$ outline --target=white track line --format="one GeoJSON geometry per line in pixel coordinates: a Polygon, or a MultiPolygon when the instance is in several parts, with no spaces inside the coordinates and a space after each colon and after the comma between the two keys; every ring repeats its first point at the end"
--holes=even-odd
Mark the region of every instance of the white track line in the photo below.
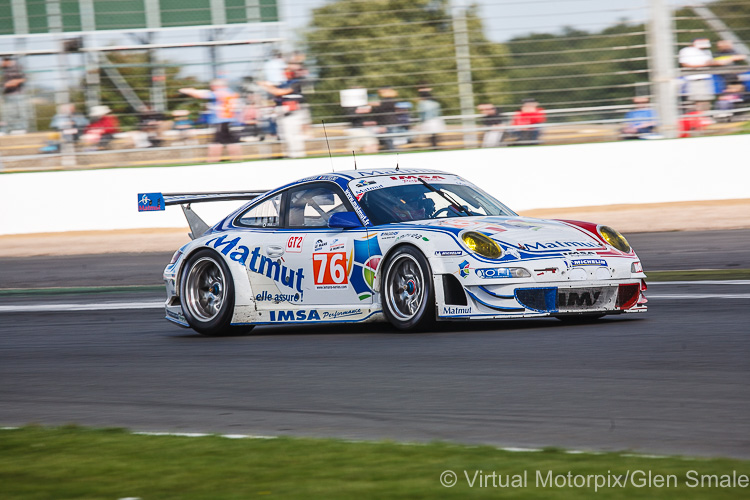
{"type": "Polygon", "coordinates": [[[0,313],[21,312],[64,312],[87,311],[131,310],[134,309],[159,309],[164,308],[164,300],[159,301],[137,302],[121,302],[103,303],[81,304],[67,304],[63,303],[59,304],[42,304],[20,305],[4,305],[0,306],[0,313]]]}

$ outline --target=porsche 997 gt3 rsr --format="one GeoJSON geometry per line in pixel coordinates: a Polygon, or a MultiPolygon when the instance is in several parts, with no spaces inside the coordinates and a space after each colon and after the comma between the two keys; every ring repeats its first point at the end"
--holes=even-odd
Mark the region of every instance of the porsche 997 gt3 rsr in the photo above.
{"type": "Polygon", "coordinates": [[[546,220],[521,217],[476,186],[458,176],[438,171],[397,170],[349,171],[308,177],[267,192],[181,194],[139,193],[139,210],[163,210],[166,205],[181,204],[189,223],[193,240],[179,249],[163,272],[167,290],[166,319],[206,335],[216,335],[261,324],[365,322],[385,319],[399,330],[422,330],[439,320],[486,320],[551,316],[563,319],[592,319],[608,314],[646,312],[645,275],[637,256],[624,237],[610,227],[580,221],[546,220]],[[210,228],[192,211],[191,204],[208,200],[251,200],[210,228]]]}

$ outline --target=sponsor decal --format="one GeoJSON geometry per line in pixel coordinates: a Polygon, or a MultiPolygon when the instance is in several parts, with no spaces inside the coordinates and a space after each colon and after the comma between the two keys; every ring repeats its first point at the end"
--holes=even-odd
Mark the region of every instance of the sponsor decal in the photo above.
{"type": "Polygon", "coordinates": [[[463,220],[456,218],[451,218],[439,221],[436,225],[446,226],[460,229],[464,229],[473,228],[482,225],[478,223],[470,221],[463,220]]]}
{"type": "Polygon", "coordinates": [[[390,179],[392,180],[401,181],[405,183],[418,183],[420,178],[428,182],[440,181],[445,180],[445,177],[438,175],[398,175],[396,176],[391,176],[390,179]]]}
{"type": "Polygon", "coordinates": [[[596,252],[590,251],[569,251],[567,252],[561,252],[561,255],[566,256],[575,257],[579,256],[596,255],[596,252]]]}
{"type": "Polygon", "coordinates": [[[382,251],[380,248],[377,237],[373,234],[361,240],[353,240],[352,258],[350,258],[350,262],[349,275],[350,283],[358,297],[361,301],[372,297],[374,290],[374,284],[378,267],[382,259],[382,251]]]}
{"type": "Polygon", "coordinates": [[[588,306],[593,306],[598,300],[601,294],[601,291],[589,292],[590,291],[576,292],[568,292],[558,291],[558,306],[567,306],[569,307],[576,306],[580,307],[585,305],[588,306]]]}
{"type": "Polygon", "coordinates": [[[245,266],[252,272],[263,275],[283,286],[302,294],[302,282],[304,278],[303,269],[293,270],[282,264],[280,260],[275,260],[260,254],[260,247],[255,247],[252,251],[246,246],[240,244],[240,236],[227,241],[227,234],[208,240],[205,245],[218,250],[232,260],[245,266]]]}
{"type": "Polygon", "coordinates": [[[377,182],[373,180],[369,180],[365,179],[360,181],[355,184],[356,187],[365,187],[365,186],[377,184],[377,182]]]}
{"type": "Polygon", "coordinates": [[[554,241],[552,242],[538,242],[522,244],[519,244],[519,248],[531,251],[536,251],[563,248],[600,248],[601,245],[592,241],[554,241]]]}
{"type": "Polygon", "coordinates": [[[358,189],[355,190],[355,195],[357,200],[361,200],[365,193],[376,190],[380,189],[384,186],[380,185],[373,185],[375,186],[370,186],[358,189]]]}
{"type": "Polygon", "coordinates": [[[138,196],[138,208],[139,212],[144,211],[160,211],[165,210],[165,205],[163,195],[160,193],[139,193],[138,196]]]}
{"type": "Polygon", "coordinates": [[[348,310],[336,311],[319,311],[315,309],[309,310],[300,309],[298,310],[289,310],[269,311],[270,319],[271,322],[286,322],[309,321],[332,320],[349,317],[357,316],[362,314],[362,309],[357,308],[348,310]]]}
{"type": "Polygon", "coordinates": [[[553,267],[550,268],[538,269],[533,270],[538,274],[536,275],[541,276],[549,272],[549,273],[556,274],[559,268],[553,267]]]}
{"type": "Polygon", "coordinates": [[[442,315],[451,315],[472,314],[472,307],[463,307],[443,306],[442,315]]]}
{"type": "Polygon", "coordinates": [[[429,239],[421,234],[413,233],[405,233],[407,234],[402,234],[396,238],[396,242],[400,241],[407,238],[415,239],[416,240],[429,241],[429,239]]]}
{"type": "Polygon", "coordinates": [[[305,236],[291,236],[288,240],[286,246],[286,251],[293,253],[302,253],[302,247],[305,236]]]}
{"type": "Polygon", "coordinates": [[[256,295],[254,299],[258,302],[266,301],[270,301],[278,303],[283,302],[298,302],[301,298],[301,294],[297,293],[293,294],[283,294],[277,293],[275,294],[264,290],[263,292],[256,295]]]}
{"type": "Polygon", "coordinates": [[[450,250],[448,251],[435,251],[434,254],[435,256],[444,257],[451,257],[464,255],[462,250],[450,250]]]}
{"type": "Polygon", "coordinates": [[[348,288],[347,258],[345,250],[340,252],[318,252],[313,254],[313,268],[315,288],[321,290],[340,289],[344,289],[348,288]]]}
{"type": "Polygon", "coordinates": [[[459,264],[459,272],[461,277],[464,278],[468,277],[470,273],[470,265],[468,261],[464,260],[463,262],[459,264]]]}
{"type": "Polygon", "coordinates": [[[504,278],[508,278],[512,277],[510,269],[502,268],[482,268],[478,269],[475,269],[475,273],[479,278],[484,279],[504,278]]]}
{"type": "Polygon", "coordinates": [[[315,242],[314,247],[314,251],[316,252],[321,250],[327,247],[329,242],[319,239],[315,242]]]}
{"type": "Polygon", "coordinates": [[[607,267],[607,262],[603,259],[594,259],[588,258],[590,259],[580,259],[572,260],[570,264],[574,267],[581,266],[602,266],[607,267]]]}
{"type": "Polygon", "coordinates": [[[643,272],[643,268],[641,262],[639,261],[635,261],[632,265],[632,271],[635,273],[639,273],[643,272]]]}
{"type": "Polygon", "coordinates": [[[398,232],[396,231],[391,231],[387,232],[383,232],[379,234],[379,237],[384,240],[390,239],[394,239],[398,234],[398,232]]]}
{"type": "Polygon", "coordinates": [[[369,218],[366,216],[354,197],[348,189],[345,190],[345,194],[352,205],[365,226],[371,225],[369,218]]]}

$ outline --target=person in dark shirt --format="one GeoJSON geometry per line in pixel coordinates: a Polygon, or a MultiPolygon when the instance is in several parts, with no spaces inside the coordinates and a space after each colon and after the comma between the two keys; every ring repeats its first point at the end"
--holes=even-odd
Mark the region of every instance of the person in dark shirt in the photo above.
{"type": "Polygon", "coordinates": [[[501,145],[504,132],[503,121],[504,121],[499,109],[495,105],[490,103],[480,104],[478,108],[482,115],[480,119],[481,127],[490,129],[484,131],[482,142],[482,147],[496,147],[501,145]]]}
{"type": "Polygon", "coordinates": [[[28,127],[28,116],[26,110],[26,104],[23,89],[26,82],[26,77],[15,59],[9,57],[5,57],[2,62],[3,76],[2,74],[3,122],[2,132],[12,132],[25,133],[28,127]]]}

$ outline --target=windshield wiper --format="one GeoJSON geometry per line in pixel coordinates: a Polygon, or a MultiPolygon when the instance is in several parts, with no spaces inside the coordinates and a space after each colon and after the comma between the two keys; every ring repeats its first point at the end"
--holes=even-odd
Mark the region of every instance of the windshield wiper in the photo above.
{"type": "Polygon", "coordinates": [[[416,178],[425,186],[432,191],[436,193],[451,204],[452,208],[458,212],[458,213],[462,212],[468,216],[472,216],[472,214],[463,206],[456,201],[449,193],[439,190],[430,184],[420,177],[416,178]]]}

